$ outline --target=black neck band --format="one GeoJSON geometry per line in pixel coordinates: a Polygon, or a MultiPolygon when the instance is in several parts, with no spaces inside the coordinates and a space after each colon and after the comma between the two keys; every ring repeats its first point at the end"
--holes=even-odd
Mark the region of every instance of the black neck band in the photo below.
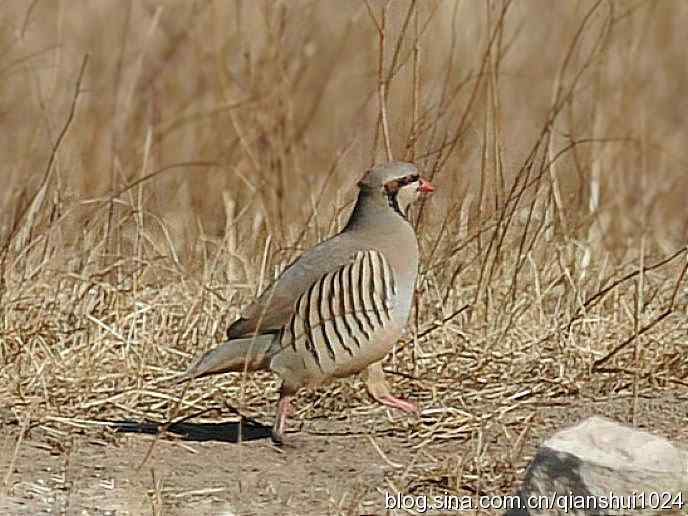
{"type": "Polygon", "coordinates": [[[387,194],[388,203],[391,208],[404,219],[406,220],[406,216],[401,210],[398,203],[397,195],[398,191],[388,191],[387,194]]]}

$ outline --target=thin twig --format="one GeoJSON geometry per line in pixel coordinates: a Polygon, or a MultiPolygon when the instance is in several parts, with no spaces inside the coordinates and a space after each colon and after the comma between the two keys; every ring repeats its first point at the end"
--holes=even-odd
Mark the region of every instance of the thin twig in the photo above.
{"type": "Polygon", "coordinates": [[[49,158],[44,171],[43,177],[36,191],[32,196],[32,200],[28,202],[15,220],[14,225],[6,241],[3,246],[3,256],[2,261],[4,270],[4,264],[10,243],[16,238],[19,232],[24,228],[21,226],[26,224],[24,219],[37,208],[34,204],[44,193],[52,176],[53,166],[57,157],[58,152],[71,125],[74,119],[78,100],[81,93],[81,87],[89,59],[89,54],[85,54],[82,61],[75,85],[74,92],[69,112],[66,120],[56,140],[53,145],[49,158]]]}

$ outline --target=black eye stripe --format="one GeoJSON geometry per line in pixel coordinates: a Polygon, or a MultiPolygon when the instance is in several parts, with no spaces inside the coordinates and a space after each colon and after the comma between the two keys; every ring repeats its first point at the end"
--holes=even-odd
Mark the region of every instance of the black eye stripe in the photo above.
{"type": "Polygon", "coordinates": [[[401,183],[402,185],[406,185],[411,183],[416,182],[419,180],[419,175],[415,174],[414,175],[410,175],[405,177],[401,179],[401,183]]]}
{"type": "Polygon", "coordinates": [[[402,187],[406,186],[412,183],[419,181],[420,177],[418,174],[413,174],[390,181],[384,185],[387,191],[395,191],[402,187]]]}

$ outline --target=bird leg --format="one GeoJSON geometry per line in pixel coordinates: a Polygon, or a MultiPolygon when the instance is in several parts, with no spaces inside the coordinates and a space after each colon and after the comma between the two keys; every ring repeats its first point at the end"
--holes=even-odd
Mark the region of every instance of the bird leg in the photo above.
{"type": "Polygon", "coordinates": [[[381,362],[377,362],[368,366],[367,371],[367,388],[369,393],[375,400],[384,405],[409,413],[419,413],[418,407],[415,403],[402,399],[393,396],[390,392],[389,386],[384,376],[381,362]]]}
{"type": "Polygon", "coordinates": [[[419,413],[419,410],[416,404],[410,401],[405,400],[401,398],[398,398],[390,394],[384,396],[376,397],[374,398],[379,402],[389,407],[396,408],[407,413],[419,413]]]}
{"type": "Polygon", "coordinates": [[[277,412],[275,421],[272,429],[271,436],[273,443],[281,446],[284,442],[284,435],[286,428],[286,423],[290,408],[290,402],[293,394],[287,392],[283,386],[280,391],[280,398],[277,405],[277,412]]]}

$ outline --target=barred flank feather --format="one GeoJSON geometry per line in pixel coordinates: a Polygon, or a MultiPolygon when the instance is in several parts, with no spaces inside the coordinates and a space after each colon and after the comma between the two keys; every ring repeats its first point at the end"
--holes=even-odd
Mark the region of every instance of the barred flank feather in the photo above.
{"type": "Polygon", "coordinates": [[[367,345],[378,331],[385,328],[391,318],[394,297],[397,292],[393,272],[384,256],[376,250],[359,251],[350,263],[324,275],[309,288],[296,302],[294,312],[281,335],[281,348],[291,347],[303,356],[310,356],[318,367],[323,370],[325,361],[340,363],[347,357],[353,357],[357,351],[367,345]]]}

